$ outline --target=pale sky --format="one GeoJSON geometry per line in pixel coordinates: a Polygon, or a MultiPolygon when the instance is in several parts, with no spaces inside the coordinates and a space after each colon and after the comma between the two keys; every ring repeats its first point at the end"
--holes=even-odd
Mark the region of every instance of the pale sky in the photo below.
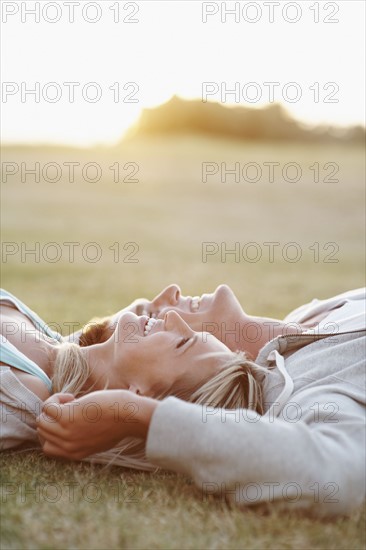
{"type": "MultiPolygon", "coordinates": [[[[238,4],[239,12],[223,21],[222,2],[166,1],[121,2],[104,0],[97,2],[82,0],[73,2],[44,0],[39,3],[40,23],[27,10],[35,9],[36,2],[2,2],[2,54],[1,59],[2,95],[2,138],[4,142],[34,142],[88,145],[99,143],[116,143],[144,107],[152,107],[164,102],[175,94],[187,99],[202,98],[203,83],[210,82],[213,92],[208,99],[221,101],[220,92],[238,86],[240,104],[244,106],[261,106],[270,100],[268,81],[280,83],[274,87],[274,99],[281,102],[294,116],[308,123],[364,124],[365,64],[365,43],[364,36],[365,2],[361,1],[316,2],[303,0],[296,2],[225,2],[228,10],[238,4]],[[39,103],[35,102],[34,95],[20,95],[37,86],[40,91],[39,103]],[[114,102],[117,86],[118,82],[120,99],[130,97],[138,102],[114,102]],[[76,82],[74,104],[69,101],[71,85],[64,82],[76,82]],[[216,11],[203,23],[203,12],[216,11]],[[102,94],[98,102],[87,102],[95,97],[96,92],[102,94]],[[297,102],[289,102],[300,90],[301,96],[297,102]],[[270,22],[270,8],[267,4],[272,4],[274,21],[270,22]],[[250,103],[257,93],[262,98],[255,103],[250,103]],[[74,23],[68,22],[73,7],[74,23]],[[61,96],[53,103],[48,100],[55,98],[57,93],[61,96]],[[325,23],[325,18],[339,22],[325,23]],[[86,20],[100,19],[92,24],[86,20]],[[132,24],[123,19],[138,21],[132,24]]],[[[222,98],[228,104],[235,104],[236,97],[232,94],[222,98]]]]}

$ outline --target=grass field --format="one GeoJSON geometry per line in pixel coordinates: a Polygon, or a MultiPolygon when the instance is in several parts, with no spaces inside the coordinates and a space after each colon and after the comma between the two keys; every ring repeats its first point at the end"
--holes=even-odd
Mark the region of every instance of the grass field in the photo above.
{"type": "MultiPolygon", "coordinates": [[[[292,308],[315,297],[321,298],[364,285],[365,248],[364,197],[364,150],[346,145],[247,144],[188,136],[177,138],[159,138],[125,142],[113,149],[82,150],[45,147],[4,147],[2,157],[3,176],[1,230],[3,244],[1,286],[11,291],[66,334],[71,323],[77,328],[92,316],[111,313],[139,296],[151,297],[171,282],[179,283],[185,295],[211,291],[223,281],[232,287],[248,313],[282,317],[292,308]],[[223,183],[221,163],[231,170],[237,163],[251,181],[245,181],[242,172],[237,183],[231,175],[223,183]],[[203,243],[210,243],[210,250],[219,252],[202,259],[203,243]],[[202,181],[202,171],[206,166],[217,173],[202,181]],[[36,167],[39,162],[40,180],[25,171],[36,167]],[[274,163],[275,177],[270,181],[268,163],[274,163]],[[69,178],[70,163],[75,163],[75,180],[69,178]],[[225,249],[239,251],[239,258],[225,253],[225,249]],[[114,181],[117,163],[120,169],[119,182],[114,181]],[[292,180],[301,168],[301,176],[298,182],[292,180]],[[92,181],[98,167],[100,181],[92,181]],[[18,172],[5,178],[4,170],[18,172]],[[319,182],[314,175],[319,165],[319,182]]],[[[150,474],[78,464],[63,464],[32,453],[19,454],[5,453],[1,456],[1,479],[7,491],[1,505],[2,549],[64,549],[141,548],[360,549],[365,547],[365,510],[357,511],[352,518],[324,521],[271,511],[268,515],[251,510],[230,509],[225,503],[209,498],[206,502],[188,479],[169,473],[150,474]]]]}

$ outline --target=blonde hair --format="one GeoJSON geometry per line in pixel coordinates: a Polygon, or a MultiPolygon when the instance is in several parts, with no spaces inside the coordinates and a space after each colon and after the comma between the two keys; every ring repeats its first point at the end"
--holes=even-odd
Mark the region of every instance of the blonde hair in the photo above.
{"type": "Polygon", "coordinates": [[[263,402],[262,385],[267,374],[268,370],[249,360],[244,352],[232,353],[231,357],[226,363],[217,375],[210,379],[193,393],[189,401],[201,405],[210,405],[218,408],[231,409],[248,409],[253,410],[262,415],[263,413],[263,402]]]}
{"type": "MultiPolygon", "coordinates": [[[[214,353],[206,354],[214,360],[221,362],[221,367],[218,373],[199,386],[193,387],[186,382],[178,381],[174,386],[156,396],[157,400],[170,396],[174,396],[192,403],[226,409],[235,409],[240,408],[251,409],[263,415],[262,384],[268,370],[247,359],[246,353],[240,352],[230,352],[226,353],[214,353]]],[[[52,380],[54,392],[67,392],[72,393],[77,397],[92,391],[92,387],[88,386],[90,379],[90,368],[82,350],[76,343],[60,343],[54,366],[54,374],[52,380]]],[[[145,443],[139,439],[130,437],[124,439],[115,447],[111,450],[96,454],[83,460],[87,462],[121,466],[150,471],[158,469],[147,461],[145,454],[145,443]]]]}
{"type": "Polygon", "coordinates": [[[91,371],[90,367],[80,346],[76,344],[67,342],[63,342],[59,344],[53,368],[52,387],[54,393],[71,393],[78,397],[89,392],[93,389],[87,386],[91,371]]]}

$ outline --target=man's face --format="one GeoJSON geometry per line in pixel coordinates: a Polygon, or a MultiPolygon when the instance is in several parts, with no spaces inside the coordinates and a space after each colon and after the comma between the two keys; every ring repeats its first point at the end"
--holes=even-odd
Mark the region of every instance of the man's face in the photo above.
{"type": "Polygon", "coordinates": [[[200,331],[210,331],[210,325],[215,326],[237,317],[239,319],[242,309],[236,297],[231,289],[226,285],[219,285],[213,293],[200,296],[183,296],[178,285],[173,284],[167,287],[151,301],[144,299],[139,299],[113,317],[116,322],[123,311],[130,311],[138,315],[145,315],[159,319],[163,319],[167,312],[173,310],[177,312],[180,316],[193,330],[200,331]]]}

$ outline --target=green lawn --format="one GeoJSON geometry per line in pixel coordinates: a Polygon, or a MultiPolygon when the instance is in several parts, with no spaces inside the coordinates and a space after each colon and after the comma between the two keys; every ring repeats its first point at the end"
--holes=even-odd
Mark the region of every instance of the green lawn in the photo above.
{"type": "MultiPolygon", "coordinates": [[[[248,313],[282,317],[291,309],[315,297],[321,298],[364,285],[364,159],[362,149],[341,145],[247,144],[187,136],[179,138],[154,138],[125,143],[114,149],[79,150],[62,148],[7,147],[3,149],[2,161],[19,166],[19,172],[2,184],[2,261],[1,286],[18,296],[50,323],[54,323],[66,333],[71,323],[78,327],[92,316],[111,313],[141,295],[151,297],[172,281],[180,284],[185,294],[200,294],[225,281],[232,287],[248,313]],[[202,163],[227,163],[228,170],[238,163],[254,178],[252,170],[259,165],[263,177],[257,181],[220,181],[220,171],[202,183],[202,163]],[[41,173],[48,163],[58,163],[62,170],[59,181],[51,182],[28,175],[22,183],[20,171],[34,167],[39,161],[41,173]],[[218,253],[202,261],[202,243],[215,243],[220,252],[239,247],[239,258],[218,253]],[[83,181],[80,169],[91,162],[100,164],[100,182],[83,181]],[[298,182],[285,181],[281,173],[287,163],[298,163],[303,174],[298,182]],[[268,163],[279,163],[274,181],[268,181],[268,163]],[[68,181],[67,163],[75,162],[75,181],[68,181]],[[120,182],[113,181],[115,162],[120,164],[120,182]],[[314,163],[320,163],[319,182],[314,181],[314,163]],[[121,181],[134,171],[137,182],[121,181]],[[327,181],[338,165],[337,182],[327,181]],[[291,261],[295,252],[302,254],[297,262],[291,261]],[[253,261],[253,252],[259,251],[258,261],[253,261]],[[102,257],[92,262],[95,251],[102,257]],[[24,254],[33,247],[37,254],[24,254]],[[271,245],[275,256],[268,258],[271,245]]],[[[322,521],[271,511],[268,515],[252,510],[229,509],[225,503],[210,498],[207,502],[188,479],[168,473],[150,474],[78,464],[59,463],[33,453],[17,454],[3,453],[1,469],[3,496],[1,508],[2,549],[171,548],[231,548],[360,549],[365,547],[364,509],[349,519],[322,521]]],[[[51,164],[45,177],[55,176],[51,164]]],[[[90,167],[89,179],[95,175],[90,167]]]]}
{"type": "Polygon", "coordinates": [[[2,549],[64,549],[69,548],[102,550],[119,548],[154,549],[219,549],[225,548],[272,549],[363,549],[365,544],[364,534],[365,512],[355,513],[352,518],[329,521],[300,517],[293,513],[281,514],[274,510],[266,514],[247,509],[231,508],[219,500],[205,499],[190,481],[170,473],[147,474],[115,468],[111,470],[84,464],[63,464],[28,452],[28,456],[3,455],[1,463],[3,493],[1,526],[2,534],[2,549]]]}

